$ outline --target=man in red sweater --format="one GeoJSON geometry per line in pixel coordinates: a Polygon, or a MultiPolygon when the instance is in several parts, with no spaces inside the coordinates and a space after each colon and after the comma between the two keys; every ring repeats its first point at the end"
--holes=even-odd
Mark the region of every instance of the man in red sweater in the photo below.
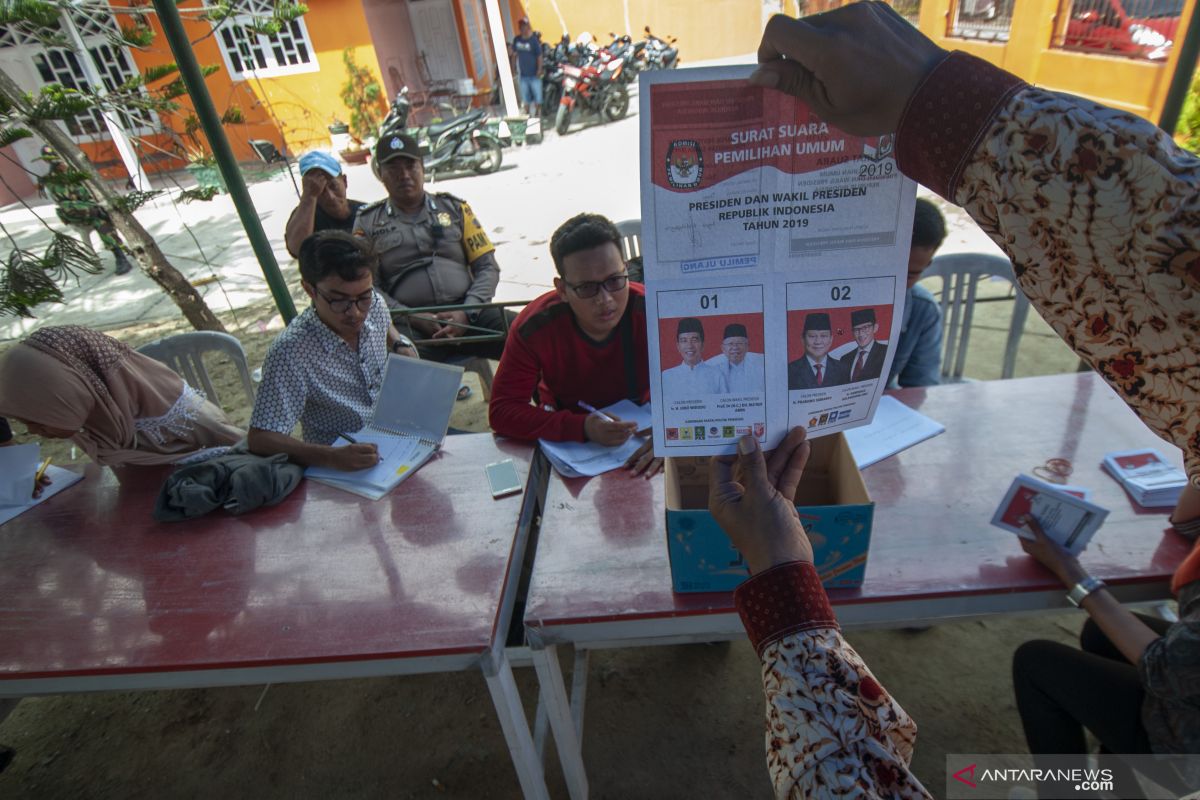
{"type": "MultiPolygon", "coordinates": [[[[592,441],[609,446],[621,445],[637,433],[634,421],[609,421],[585,412],[580,402],[601,408],[626,398],[642,405],[650,400],[644,287],[630,281],[619,246],[620,236],[613,222],[597,214],[580,214],[565,222],[553,235],[549,246],[558,275],[554,280],[555,290],[542,295],[525,308],[512,325],[493,384],[488,418],[495,433],[516,438],[558,441],[592,441]]],[[[662,460],[654,457],[650,439],[624,465],[636,475],[652,476],[662,469],[662,460]]]]}

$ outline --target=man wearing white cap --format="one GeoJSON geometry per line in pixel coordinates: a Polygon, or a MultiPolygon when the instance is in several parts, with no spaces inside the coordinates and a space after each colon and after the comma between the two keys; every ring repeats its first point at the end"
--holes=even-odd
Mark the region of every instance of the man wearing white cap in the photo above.
{"type": "Polygon", "coordinates": [[[323,230],[338,230],[351,231],[357,211],[366,203],[347,199],[347,178],[338,160],[328,152],[314,151],[302,156],[298,162],[302,178],[302,190],[300,202],[289,218],[285,230],[285,241],[288,251],[293,257],[297,257],[303,240],[315,232],[323,230]]]}

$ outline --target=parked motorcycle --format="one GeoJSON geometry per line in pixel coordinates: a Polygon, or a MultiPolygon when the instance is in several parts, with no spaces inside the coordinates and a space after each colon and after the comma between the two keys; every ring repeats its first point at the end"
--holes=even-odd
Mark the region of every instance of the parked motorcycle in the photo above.
{"type": "MultiPolygon", "coordinates": [[[[380,128],[379,138],[405,133],[417,140],[426,174],[432,175],[439,171],[474,171],[480,175],[499,171],[502,161],[502,143],[484,128],[486,112],[480,108],[422,128],[410,128],[407,124],[412,106],[408,89],[405,85],[397,95],[380,128]]],[[[373,163],[373,169],[378,170],[378,166],[373,163]]]]}
{"type": "Polygon", "coordinates": [[[567,63],[562,66],[564,76],[562,95],[555,119],[555,130],[560,135],[566,135],[574,115],[589,113],[598,114],[606,121],[612,122],[621,119],[628,113],[629,97],[627,87],[619,81],[620,68],[606,69],[597,63],[590,63],[580,67],[567,63]]]}
{"type": "Polygon", "coordinates": [[[675,46],[676,40],[674,36],[665,40],[654,35],[648,25],[644,27],[645,39],[645,53],[648,69],[672,69],[678,66],[679,49],[675,46]]]}

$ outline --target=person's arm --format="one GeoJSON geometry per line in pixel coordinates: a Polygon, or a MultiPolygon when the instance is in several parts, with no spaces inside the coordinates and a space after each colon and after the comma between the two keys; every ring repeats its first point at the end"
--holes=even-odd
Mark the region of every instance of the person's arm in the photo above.
{"type": "MultiPolygon", "coordinates": [[[[463,251],[472,276],[472,281],[462,301],[465,306],[492,302],[499,279],[500,269],[495,257],[495,247],[488,237],[469,205],[464,202],[461,206],[463,234],[463,251]]],[[[457,324],[448,324],[433,332],[433,338],[455,338],[466,335],[471,331],[462,326],[474,321],[473,315],[465,311],[439,312],[438,317],[457,324]]]]}
{"type": "Polygon", "coordinates": [[[14,436],[7,418],[0,417],[0,446],[5,446],[14,444],[14,436]]]}
{"type": "Polygon", "coordinates": [[[914,307],[908,330],[901,335],[914,336],[916,340],[909,358],[897,376],[897,381],[900,387],[920,387],[940,384],[942,345],[942,322],[940,308],[931,302],[913,297],[914,307]]]}
{"type": "Polygon", "coordinates": [[[302,177],[302,189],[299,204],[293,211],[287,222],[285,230],[285,244],[290,255],[297,258],[302,241],[314,232],[317,201],[323,191],[328,178],[321,169],[311,169],[302,177]]]}
{"type": "MultiPolygon", "coordinates": [[[[1159,638],[1158,634],[1125,608],[1103,587],[1087,595],[1080,605],[1097,624],[1108,638],[1121,652],[1131,664],[1137,664],[1149,644],[1159,638]]],[[[1020,538],[1020,544],[1023,550],[1056,575],[1068,591],[1089,575],[1074,556],[1046,535],[1038,520],[1032,516],[1027,516],[1026,524],[1033,534],[1035,539],[1020,538]]]]}
{"type": "Polygon", "coordinates": [[[745,628],[762,661],[762,674],[767,705],[768,769],[778,797],[821,797],[851,793],[858,797],[923,798],[930,797],[909,769],[917,725],[877,681],[860,657],[843,638],[814,565],[812,549],[792,501],[810,451],[803,428],[795,428],[767,460],[751,435],[739,440],[737,458],[715,457],[710,464],[709,509],[748,563],[753,576],[735,591],[734,599],[745,628]]]}
{"type": "Polygon", "coordinates": [[[307,383],[304,366],[291,357],[286,349],[274,347],[269,350],[263,366],[263,379],[256,397],[247,438],[248,449],[256,455],[267,456],[283,453],[293,462],[306,466],[320,466],[344,470],[358,470],[373,466],[379,460],[377,448],[374,444],[352,444],[341,447],[304,442],[291,435],[304,410],[307,396],[307,383]]]}
{"type": "Polygon", "coordinates": [[[499,435],[526,440],[546,439],[550,441],[582,441],[596,440],[606,444],[621,444],[633,434],[634,423],[606,423],[581,411],[565,409],[549,411],[531,403],[541,375],[541,362],[528,341],[522,338],[515,327],[510,332],[493,381],[491,399],[489,403],[489,423],[493,431],[499,435]]]}
{"type": "Polygon", "coordinates": [[[390,324],[387,335],[387,345],[389,353],[394,353],[408,357],[415,358],[419,358],[419,354],[411,339],[399,332],[394,324],[390,324]]]}

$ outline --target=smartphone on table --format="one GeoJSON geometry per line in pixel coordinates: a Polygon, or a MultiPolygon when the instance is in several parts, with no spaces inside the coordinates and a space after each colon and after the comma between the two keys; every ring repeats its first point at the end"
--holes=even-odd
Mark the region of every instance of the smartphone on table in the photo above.
{"type": "Polygon", "coordinates": [[[493,498],[499,498],[522,492],[523,486],[513,460],[508,459],[486,465],[485,470],[493,498]]]}

